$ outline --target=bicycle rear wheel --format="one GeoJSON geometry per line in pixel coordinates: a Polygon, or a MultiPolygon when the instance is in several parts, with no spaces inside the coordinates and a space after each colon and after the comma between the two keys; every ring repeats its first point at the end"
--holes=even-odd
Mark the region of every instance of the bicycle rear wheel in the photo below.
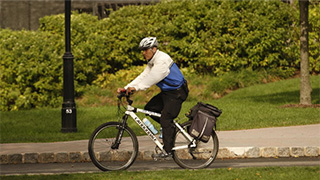
{"type": "Polygon", "coordinates": [[[123,127],[117,122],[108,122],[100,126],[93,132],[89,141],[88,148],[90,157],[92,161],[99,169],[103,171],[120,170],[126,169],[132,165],[136,158],[138,154],[138,142],[136,136],[132,130],[128,127],[123,127]],[[123,132],[122,136],[120,137],[121,141],[117,143],[120,133],[123,132]]]}
{"type": "MultiPolygon", "coordinates": [[[[219,147],[218,137],[217,136],[215,132],[216,131],[213,131],[209,141],[206,143],[203,142],[198,140],[196,143],[198,145],[194,148],[189,147],[185,149],[175,150],[173,154],[173,157],[175,161],[179,166],[183,168],[196,169],[205,168],[211,165],[215,159],[217,155],[219,147]]],[[[175,141],[175,147],[189,144],[189,142],[186,137],[182,134],[180,130],[176,132],[175,141]]],[[[191,121],[189,121],[181,125],[186,132],[188,132],[188,129],[191,125],[191,121]]]]}

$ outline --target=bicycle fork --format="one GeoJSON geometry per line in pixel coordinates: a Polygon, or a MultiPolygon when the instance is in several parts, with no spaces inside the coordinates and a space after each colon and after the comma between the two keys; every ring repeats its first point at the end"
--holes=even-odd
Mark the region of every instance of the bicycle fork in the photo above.
{"type": "Polygon", "coordinates": [[[112,144],[111,149],[118,149],[122,139],[124,131],[128,117],[128,115],[124,115],[122,119],[123,119],[122,123],[116,128],[120,131],[118,131],[115,141],[112,144]]]}

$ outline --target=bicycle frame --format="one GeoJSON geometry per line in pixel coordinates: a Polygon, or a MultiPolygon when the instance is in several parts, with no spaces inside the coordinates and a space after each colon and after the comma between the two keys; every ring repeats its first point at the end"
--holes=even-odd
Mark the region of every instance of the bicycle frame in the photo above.
{"type": "MultiPolygon", "coordinates": [[[[161,118],[162,114],[142,109],[136,108],[132,106],[133,101],[129,99],[131,94],[125,91],[121,91],[118,96],[118,121],[112,121],[102,124],[96,128],[90,137],[88,147],[88,152],[91,159],[95,166],[104,171],[115,170],[123,170],[129,168],[135,161],[139,154],[139,144],[137,136],[127,123],[129,116],[132,118],[155,144],[155,154],[151,154],[154,160],[158,160],[159,153],[166,153],[160,139],[156,137],[148,127],[139,117],[142,114],[149,116],[161,118]],[[128,104],[127,104],[121,100],[125,97],[128,104]]],[[[192,125],[192,121],[183,122],[178,118],[178,119],[172,121],[175,127],[174,140],[173,154],[172,155],[174,161],[182,168],[196,169],[205,168],[211,165],[211,164],[215,159],[218,153],[219,147],[218,139],[214,130],[211,134],[212,139],[206,144],[192,137],[188,134],[188,130],[192,125]]]]}
{"type": "MultiPolygon", "coordinates": [[[[157,138],[151,131],[136,114],[137,113],[142,113],[148,115],[156,116],[157,117],[161,117],[161,114],[159,113],[154,112],[138,108],[136,108],[130,105],[127,105],[127,110],[126,108],[125,114],[131,116],[132,118],[145,132],[156,145],[161,151],[165,153],[165,151],[162,144],[161,143],[157,138]]],[[[173,150],[184,149],[191,147],[196,147],[196,143],[195,139],[190,136],[180,125],[181,124],[177,123],[174,119],[174,123],[177,128],[181,131],[183,135],[189,142],[190,143],[185,145],[173,147],[172,151],[173,150]]]]}

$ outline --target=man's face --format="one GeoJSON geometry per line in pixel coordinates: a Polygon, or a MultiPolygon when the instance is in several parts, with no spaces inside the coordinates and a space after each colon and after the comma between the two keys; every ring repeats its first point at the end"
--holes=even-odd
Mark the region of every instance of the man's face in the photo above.
{"type": "Polygon", "coordinates": [[[148,61],[152,58],[156,50],[156,48],[152,48],[152,50],[150,47],[149,49],[143,50],[142,53],[145,59],[148,61]]]}

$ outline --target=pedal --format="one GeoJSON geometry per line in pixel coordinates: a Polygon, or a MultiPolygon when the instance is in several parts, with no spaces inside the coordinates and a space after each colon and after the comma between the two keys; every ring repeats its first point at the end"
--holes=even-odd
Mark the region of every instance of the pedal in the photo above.
{"type": "Polygon", "coordinates": [[[156,154],[152,154],[152,156],[150,157],[152,157],[154,161],[158,161],[158,158],[154,155],[156,154]]]}

